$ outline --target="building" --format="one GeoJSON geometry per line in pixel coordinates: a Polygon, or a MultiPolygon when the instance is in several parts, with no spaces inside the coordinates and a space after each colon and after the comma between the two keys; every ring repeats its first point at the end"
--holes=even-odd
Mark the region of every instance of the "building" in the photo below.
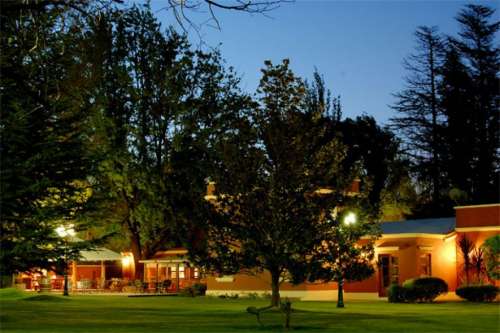
{"type": "Polygon", "coordinates": [[[176,292],[193,284],[201,282],[201,277],[199,269],[191,265],[187,257],[187,250],[182,248],[176,248],[165,251],[160,251],[150,258],[146,260],[140,260],[139,262],[144,264],[144,281],[148,284],[149,288],[154,288],[165,281],[169,281],[167,291],[172,292],[176,292]]]}
{"type": "MultiPolygon", "coordinates": [[[[76,261],[71,261],[68,266],[68,286],[70,291],[112,290],[117,290],[121,288],[122,283],[118,283],[123,277],[127,275],[127,270],[124,264],[128,261],[128,255],[115,252],[103,247],[99,247],[93,250],[80,252],[80,258],[76,261]]],[[[16,276],[15,281],[18,288],[35,291],[43,289],[48,291],[53,290],[63,290],[64,286],[64,276],[58,275],[55,271],[41,270],[35,270],[30,273],[21,273],[16,276]]],[[[73,238],[78,241],[77,237],[73,238]]]]}
{"type": "MultiPolygon", "coordinates": [[[[423,276],[433,276],[441,278],[447,282],[450,291],[454,291],[456,287],[465,282],[462,257],[459,246],[460,241],[464,236],[471,241],[475,247],[480,247],[486,238],[500,234],[500,204],[455,207],[456,216],[449,218],[410,220],[395,222],[386,222],[381,224],[382,236],[375,242],[376,272],[372,277],[364,281],[352,283],[346,283],[345,288],[346,295],[354,298],[381,297],[386,296],[386,288],[392,283],[402,283],[407,279],[423,276]]],[[[228,276],[208,276],[207,281],[207,294],[237,294],[270,293],[270,276],[264,272],[256,275],[239,274],[228,276]]],[[[281,287],[282,296],[294,297],[311,300],[335,299],[337,287],[336,283],[304,283],[296,286],[284,282],[281,287]]]]}

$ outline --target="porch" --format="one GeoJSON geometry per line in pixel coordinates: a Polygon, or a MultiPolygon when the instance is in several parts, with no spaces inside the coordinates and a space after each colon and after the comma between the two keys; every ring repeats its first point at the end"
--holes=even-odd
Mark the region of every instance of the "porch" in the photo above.
{"type": "Polygon", "coordinates": [[[189,261],[187,257],[187,250],[180,248],[157,252],[152,258],[138,261],[144,264],[144,281],[147,286],[147,291],[175,293],[196,283],[202,282],[202,277],[198,268],[193,266],[189,261]]]}

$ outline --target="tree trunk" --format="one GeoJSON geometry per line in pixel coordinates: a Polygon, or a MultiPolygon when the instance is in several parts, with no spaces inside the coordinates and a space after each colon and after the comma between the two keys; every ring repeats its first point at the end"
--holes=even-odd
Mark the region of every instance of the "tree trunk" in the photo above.
{"type": "Polygon", "coordinates": [[[144,268],[143,264],[138,261],[142,259],[142,254],[139,235],[135,235],[131,233],[130,241],[131,243],[131,251],[133,255],[135,271],[135,274],[134,279],[143,281],[144,277],[144,268]]]}
{"type": "Polygon", "coordinates": [[[280,303],[280,299],[279,284],[280,274],[279,270],[275,269],[277,270],[272,270],[270,271],[271,275],[271,286],[272,290],[271,303],[272,306],[278,307],[280,303]]]}

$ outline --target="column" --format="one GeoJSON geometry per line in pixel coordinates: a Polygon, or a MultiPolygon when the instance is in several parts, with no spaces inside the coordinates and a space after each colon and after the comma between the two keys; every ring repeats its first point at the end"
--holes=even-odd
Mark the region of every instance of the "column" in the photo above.
{"type": "Polygon", "coordinates": [[[76,261],[72,261],[72,268],[71,283],[71,287],[72,291],[75,291],[77,286],[77,265],[76,261]]]}
{"type": "Polygon", "coordinates": [[[101,273],[100,284],[100,288],[103,289],[105,288],[106,270],[106,267],[104,263],[104,260],[101,260],[101,273]]]}
{"type": "Polygon", "coordinates": [[[180,274],[179,269],[179,263],[177,263],[176,266],[176,291],[179,292],[180,283],[179,278],[180,274]]]}

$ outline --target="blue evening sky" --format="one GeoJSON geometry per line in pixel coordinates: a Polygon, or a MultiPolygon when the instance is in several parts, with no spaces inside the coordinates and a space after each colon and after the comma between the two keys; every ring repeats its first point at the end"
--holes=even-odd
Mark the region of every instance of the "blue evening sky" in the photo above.
{"type": "MultiPolygon", "coordinates": [[[[216,14],[220,22],[222,31],[206,26],[201,31],[203,41],[210,47],[219,47],[228,65],[232,65],[242,77],[242,89],[253,93],[258,85],[264,60],[269,59],[276,63],[289,57],[293,71],[303,78],[311,78],[315,67],[323,74],[327,85],[335,95],[341,95],[344,117],[353,117],[365,113],[371,115],[384,124],[394,115],[389,106],[394,100],[391,94],[401,89],[405,73],[402,67],[402,59],[413,51],[414,43],[413,33],[419,25],[437,25],[442,33],[457,34],[458,26],[454,19],[461,7],[471,1],[358,1],[298,0],[294,3],[283,5],[269,14],[272,19],[261,15],[217,10],[216,14]]],[[[165,26],[176,22],[164,11],[158,11],[158,15],[165,26]]],[[[198,23],[207,18],[207,13],[191,14],[191,18],[198,23]]],[[[166,4],[166,0],[152,0],[152,9],[157,10],[166,4]]],[[[200,39],[194,32],[189,32],[193,43],[198,44],[200,39]]],[[[482,3],[498,9],[496,1],[482,1],[482,3]]]]}

